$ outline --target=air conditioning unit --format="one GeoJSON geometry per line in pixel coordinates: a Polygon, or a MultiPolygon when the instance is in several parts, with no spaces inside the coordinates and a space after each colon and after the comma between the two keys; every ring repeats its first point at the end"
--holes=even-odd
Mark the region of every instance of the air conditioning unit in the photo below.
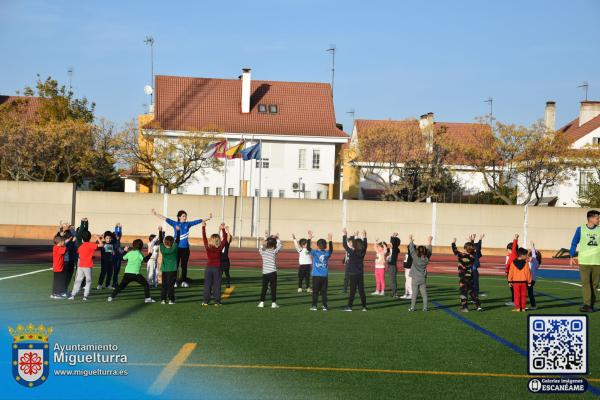
{"type": "Polygon", "coordinates": [[[303,183],[301,184],[297,182],[295,182],[292,184],[292,188],[294,192],[304,192],[305,190],[305,184],[303,183]]]}

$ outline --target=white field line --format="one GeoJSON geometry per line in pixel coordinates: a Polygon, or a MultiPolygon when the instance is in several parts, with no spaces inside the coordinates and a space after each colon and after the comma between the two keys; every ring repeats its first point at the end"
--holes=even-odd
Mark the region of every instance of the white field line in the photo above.
{"type": "Polygon", "coordinates": [[[53,269],[51,268],[46,268],[48,269],[43,269],[25,273],[14,275],[4,277],[0,277],[0,281],[24,276],[35,274],[41,272],[50,271],[53,269]]]}

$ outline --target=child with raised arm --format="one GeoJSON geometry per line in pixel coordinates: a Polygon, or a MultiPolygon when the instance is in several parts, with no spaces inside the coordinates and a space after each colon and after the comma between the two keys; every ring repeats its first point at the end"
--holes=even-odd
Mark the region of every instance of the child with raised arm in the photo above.
{"type": "Polygon", "coordinates": [[[152,234],[149,237],[148,249],[148,253],[144,260],[146,261],[147,273],[147,279],[150,286],[157,288],[158,286],[158,281],[159,273],[160,269],[158,263],[158,258],[160,249],[160,245],[164,239],[164,231],[162,230],[162,226],[158,226],[158,235],[152,234]]]}
{"type": "Polygon", "coordinates": [[[391,294],[392,298],[398,298],[397,291],[397,270],[398,272],[397,264],[398,258],[400,251],[399,247],[401,242],[398,236],[398,233],[394,232],[390,238],[390,242],[389,249],[390,254],[388,260],[388,275],[390,282],[391,290],[391,294]]]}
{"type": "Polygon", "coordinates": [[[177,245],[174,240],[173,236],[166,236],[159,247],[160,251],[160,267],[162,276],[161,297],[161,304],[166,304],[167,298],[170,305],[175,304],[175,284],[177,276],[177,245]]]}
{"type": "MultiPolygon", "coordinates": [[[[332,234],[329,234],[327,238],[327,242],[323,239],[319,239],[317,242],[317,246],[318,250],[311,250],[312,262],[313,290],[311,311],[317,311],[318,297],[320,293],[323,306],[322,311],[328,311],[327,295],[328,283],[328,263],[333,251],[332,234]],[[328,243],[329,249],[325,250],[328,243]]],[[[313,237],[312,236],[309,232],[309,237],[313,237]]]]}
{"type": "Polygon", "coordinates": [[[534,291],[534,287],[536,280],[537,272],[541,264],[542,260],[542,256],[540,252],[535,249],[534,241],[530,241],[530,250],[528,254],[528,260],[530,269],[531,277],[531,283],[528,287],[528,295],[530,303],[529,310],[535,310],[537,309],[535,296],[534,291]]]}
{"type": "MultiPolygon", "coordinates": [[[[177,214],[177,222],[171,219],[157,213],[155,209],[152,209],[152,213],[157,217],[166,221],[169,225],[173,227],[175,240],[178,246],[177,265],[181,271],[181,275],[178,284],[185,288],[189,287],[189,280],[187,276],[188,263],[190,255],[189,242],[188,240],[190,228],[203,222],[203,220],[199,219],[191,221],[187,221],[187,212],[184,210],[179,210],[177,214]]],[[[208,218],[204,219],[207,221],[213,217],[211,213],[208,218]]]]}
{"type": "Polygon", "coordinates": [[[464,248],[464,252],[458,250],[456,244],[456,237],[451,244],[454,255],[457,256],[458,262],[459,285],[460,293],[460,312],[469,312],[468,305],[468,297],[470,297],[475,304],[478,311],[483,311],[478,296],[473,287],[472,268],[475,261],[475,246],[470,242],[465,243],[464,248]]]}
{"type": "Polygon", "coordinates": [[[113,236],[112,232],[106,231],[103,236],[103,245],[101,248],[101,272],[98,281],[97,290],[103,289],[103,285],[107,288],[111,288],[111,279],[113,275],[114,259],[115,251],[114,244],[112,240],[113,236]]]}
{"type": "MultiPolygon", "coordinates": [[[[508,281],[508,274],[510,265],[517,257],[518,241],[519,235],[515,234],[513,241],[507,244],[506,249],[507,249],[507,253],[505,261],[505,274],[508,281]]],[[[511,297],[510,301],[505,303],[506,306],[515,306],[513,299],[514,299],[514,291],[513,287],[509,285],[511,293],[511,297]]]]}
{"type": "Polygon", "coordinates": [[[58,235],[54,237],[53,256],[53,289],[50,298],[55,299],[63,299],[67,297],[66,293],[67,291],[65,276],[66,276],[65,267],[65,257],[68,252],[68,249],[65,243],[75,241],[74,237],[70,236],[66,239],[64,237],[68,235],[62,236],[58,235]]]}
{"type": "Polygon", "coordinates": [[[206,267],[204,270],[204,278],[203,301],[202,306],[208,306],[211,296],[211,292],[213,293],[215,300],[215,306],[221,306],[221,259],[222,251],[228,240],[228,235],[225,229],[225,224],[221,223],[219,227],[222,233],[223,241],[218,233],[212,234],[208,239],[206,233],[206,221],[202,221],[202,233],[204,246],[207,254],[207,262],[206,267]]]}
{"type": "Polygon", "coordinates": [[[423,304],[423,311],[428,311],[428,299],[426,283],[427,275],[427,271],[426,269],[432,254],[432,243],[433,237],[429,235],[427,246],[415,246],[412,233],[409,237],[410,241],[408,248],[409,253],[411,254],[412,262],[410,270],[412,289],[411,306],[408,311],[415,311],[415,309],[418,293],[421,293],[423,304]]]}
{"type": "Polygon", "coordinates": [[[132,244],[132,247],[125,247],[124,251],[125,251],[123,258],[127,263],[123,277],[118,286],[114,289],[112,293],[106,300],[110,302],[113,301],[118,294],[120,292],[127,287],[130,282],[137,282],[142,286],[144,290],[145,303],[151,303],[155,302],[150,296],[150,289],[147,281],[140,272],[141,266],[143,262],[144,256],[142,253],[143,245],[143,241],[140,239],[135,239],[132,244]]]}
{"type": "Polygon", "coordinates": [[[481,253],[482,245],[482,241],[485,235],[481,233],[479,240],[475,243],[476,234],[472,234],[469,238],[471,242],[475,248],[475,252],[474,254],[475,258],[472,268],[473,290],[479,298],[479,268],[481,263],[480,260],[482,256],[482,251],[481,253]]]}
{"type": "Polygon", "coordinates": [[[514,298],[515,308],[511,311],[520,312],[524,312],[526,308],[527,288],[532,282],[530,269],[527,260],[527,250],[523,248],[519,248],[517,251],[517,259],[513,260],[509,268],[508,279],[509,285],[514,289],[514,298]]]}
{"type": "Polygon", "coordinates": [[[92,243],[90,242],[92,234],[86,229],[81,235],[82,242],[77,251],[79,258],[75,282],[69,300],[73,300],[81,288],[82,282],[85,278],[85,287],[83,301],[87,300],[90,292],[92,281],[93,255],[96,250],[97,250],[102,242],[101,236],[98,236],[96,242],[92,243]]]}
{"type": "Polygon", "coordinates": [[[376,255],[375,262],[375,270],[376,290],[371,295],[379,295],[383,296],[385,289],[385,275],[386,261],[388,249],[386,242],[379,242],[377,239],[373,247],[374,251],[376,255]]]}
{"type": "Polygon", "coordinates": [[[313,260],[311,254],[311,250],[310,245],[312,238],[312,231],[308,230],[308,239],[303,238],[298,241],[293,233],[292,236],[295,248],[299,255],[298,280],[298,288],[297,290],[299,293],[303,291],[302,286],[304,280],[306,284],[306,292],[310,292],[310,280],[311,270],[313,267],[313,260]]]}
{"type": "Polygon", "coordinates": [[[108,287],[114,289],[118,284],[119,280],[119,276],[122,263],[123,257],[124,252],[121,246],[121,241],[123,232],[121,223],[116,223],[114,228],[112,241],[114,242],[113,246],[114,252],[113,263],[112,284],[108,287]]]}
{"type": "Polygon", "coordinates": [[[228,226],[225,226],[225,232],[227,233],[227,237],[222,238],[225,244],[221,253],[220,266],[221,271],[221,275],[225,274],[226,288],[230,288],[231,281],[230,272],[230,268],[229,249],[232,238],[232,236],[228,226]]]}
{"type": "Polygon", "coordinates": [[[262,258],[262,286],[260,298],[260,301],[257,307],[263,308],[266,297],[267,288],[270,287],[271,297],[272,303],[270,308],[279,308],[276,302],[277,274],[276,256],[282,250],[282,244],[279,238],[279,234],[269,236],[267,231],[265,233],[265,242],[259,247],[259,252],[262,258]]]}
{"type": "Polygon", "coordinates": [[[362,238],[355,237],[352,242],[352,247],[349,246],[347,242],[347,229],[344,227],[342,241],[345,249],[348,254],[348,271],[350,290],[348,304],[344,311],[351,312],[357,287],[360,295],[362,307],[362,311],[367,311],[366,295],[364,288],[364,259],[367,248],[367,233],[363,229],[362,238]]]}

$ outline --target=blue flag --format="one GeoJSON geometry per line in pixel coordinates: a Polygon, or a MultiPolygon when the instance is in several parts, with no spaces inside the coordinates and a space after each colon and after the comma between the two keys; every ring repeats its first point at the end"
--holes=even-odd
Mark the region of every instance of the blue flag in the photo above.
{"type": "Polygon", "coordinates": [[[257,160],[261,159],[261,145],[262,144],[258,143],[254,145],[241,151],[242,157],[244,161],[255,159],[257,160]]]}

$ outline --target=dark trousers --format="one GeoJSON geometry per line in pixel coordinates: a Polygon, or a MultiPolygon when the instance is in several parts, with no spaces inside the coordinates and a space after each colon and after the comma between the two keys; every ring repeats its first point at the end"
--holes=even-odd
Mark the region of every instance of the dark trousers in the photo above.
{"type": "Polygon", "coordinates": [[[122,255],[120,254],[116,254],[113,258],[113,279],[112,277],[113,282],[112,286],[117,288],[118,284],[118,280],[121,266],[122,262],[122,255]]]}
{"type": "Polygon", "coordinates": [[[224,274],[225,276],[225,282],[227,286],[228,287],[229,287],[231,282],[230,271],[230,267],[228,266],[222,266],[221,269],[221,274],[224,274]]]}
{"type": "Polygon", "coordinates": [[[364,274],[362,273],[356,274],[348,273],[349,284],[350,288],[350,292],[348,302],[348,307],[352,308],[354,300],[357,287],[358,289],[363,309],[367,307],[366,300],[366,296],[364,286],[364,274]]]}
{"type": "Polygon", "coordinates": [[[530,287],[529,285],[527,289],[530,305],[532,307],[536,307],[536,302],[534,294],[534,286],[536,281],[532,281],[530,287]]]}
{"type": "Polygon", "coordinates": [[[65,278],[65,274],[64,270],[60,272],[54,272],[53,275],[53,295],[62,295],[66,293],[65,278]]]}
{"type": "Polygon", "coordinates": [[[345,265],[345,270],[343,288],[343,293],[345,293],[348,291],[348,287],[350,283],[349,273],[348,272],[345,265]]]}
{"type": "Polygon", "coordinates": [[[167,299],[174,302],[175,300],[175,288],[174,286],[176,281],[177,275],[177,271],[172,271],[168,272],[162,272],[161,300],[166,301],[167,299]]]}
{"type": "Polygon", "coordinates": [[[263,274],[262,277],[262,285],[260,301],[264,303],[266,296],[267,289],[270,285],[271,299],[272,302],[276,302],[277,277],[277,272],[271,272],[273,273],[263,274]]]}
{"type": "Polygon", "coordinates": [[[312,265],[308,264],[304,264],[306,265],[300,265],[298,271],[298,288],[302,288],[303,284],[303,281],[305,281],[307,290],[310,286],[310,276],[312,265]]]}
{"type": "Polygon", "coordinates": [[[390,282],[391,288],[391,296],[393,297],[397,296],[397,265],[388,264],[388,274],[390,282]]]}
{"type": "Polygon", "coordinates": [[[98,285],[103,286],[107,286],[105,287],[111,286],[111,281],[113,274],[113,259],[112,257],[109,259],[101,259],[101,271],[98,282],[98,285]]]}
{"type": "Polygon", "coordinates": [[[144,287],[144,294],[145,298],[150,298],[150,290],[149,285],[147,281],[141,274],[137,274],[125,273],[122,280],[117,287],[116,286],[111,295],[112,298],[115,298],[119,292],[123,290],[130,283],[135,281],[144,287]]]}
{"type": "Polygon", "coordinates": [[[319,294],[321,295],[322,303],[325,308],[328,308],[327,301],[328,277],[317,276],[313,276],[312,281],[313,279],[312,285],[313,289],[312,296],[312,306],[317,307],[318,298],[319,294]]]}
{"type": "Polygon", "coordinates": [[[472,299],[478,308],[480,307],[480,302],[477,294],[473,288],[473,281],[471,276],[464,275],[460,275],[459,285],[460,291],[460,303],[462,308],[468,308],[468,296],[472,299]]]}
{"type": "Polygon", "coordinates": [[[203,299],[204,303],[209,303],[211,296],[211,291],[213,294],[216,302],[218,305],[221,301],[221,274],[220,267],[206,267],[204,271],[204,278],[203,299]]]}
{"type": "Polygon", "coordinates": [[[65,273],[65,287],[67,290],[69,286],[73,276],[75,269],[75,259],[71,259],[73,260],[65,261],[63,270],[65,273]]]}
{"type": "Polygon", "coordinates": [[[179,283],[184,282],[188,282],[187,272],[188,268],[188,263],[190,255],[190,248],[177,248],[177,268],[181,270],[180,276],[178,280],[179,283]]]}
{"type": "Polygon", "coordinates": [[[473,270],[472,273],[473,290],[478,297],[479,294],[479,271],[477,270],[473,270]]]}

